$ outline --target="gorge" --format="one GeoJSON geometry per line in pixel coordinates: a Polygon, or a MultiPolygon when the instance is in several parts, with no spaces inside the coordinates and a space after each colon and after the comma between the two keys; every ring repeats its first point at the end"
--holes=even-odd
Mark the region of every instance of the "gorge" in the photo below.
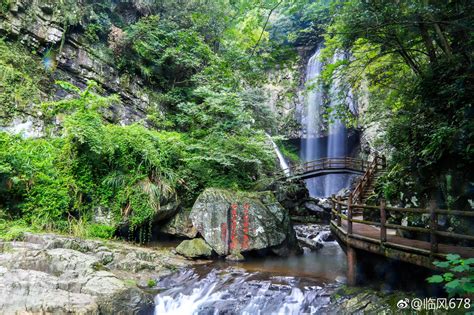
{"type": "Polygon", "coordinates": [[[473,48],[472,31],[474,6],[472,1],[436,2],[264,0],[234,1],[110,0],[50,1],[5,0],[0,3],[0,314],[338,314],[425,311],[408,302],[417,299],[455,297],[469,302],[473,292],[474,249],[473,140],[473,48]]]}

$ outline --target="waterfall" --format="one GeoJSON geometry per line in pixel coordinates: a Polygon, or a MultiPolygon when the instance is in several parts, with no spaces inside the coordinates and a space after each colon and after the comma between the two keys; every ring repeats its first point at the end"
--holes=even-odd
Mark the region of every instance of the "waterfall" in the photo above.
{"type": "Polygon", "coordinates": [[[307,65],[306,82],[306,88],[309,90],[306,98],[306,114],[304,118],[303,124],[306,130],[305,148],[304,157],[305,161],[313,160],[321,156],[320,148],[318,144],[315,140],[320,136],[321,118],[321,108],[323,101],[322,87],[318,82],[319,77],[323,68],[320,60],[321,48],[318,48],[314,54],[309,60],[307,65]]]}
{"type": "MultiPolygon", "coordinates": [[[[320,57],[322,47],[318,47],[315,53],[312,55],[307,64],[305,87],[307,91],[305,99],[305,111],[302,120],[303,133],[305,137],[302,143],[300,156],[304,162],[309,161],[324,157],[326,148],[321,136],[321,128],[322,124],[321,113],[321,108],[323,104],[323,93],[322,86],[319,82],[319,78],[323,67],[320,57]]],[[[324,195],[323,187],[324,183],[323,178],[311,178],[304,181],[311,196],[315,197],[324,195]]]]}
{"type": "MultiPolygon", "coordinates": [[[[328,136],[327,157],[334,158],[338,158],[347,156],[347,128],[335,114],[336,108],[339,103],[341,98],[339,94],[346,92],[337,71],[334,75],[332,85],[330,91],[330,101],[329,106],[331,110],[331,116],[328,125],[329,129],[328,136]]],[[[324,188],[325,196],[329,196],[336,193],[342,189],[348,186],[348,182],[350,177],[348,174],[332,174],[326,176],[324,188]]],[[[332,63],[335,63],[345,58],[341,52],[336,52],[333,57],[332,63]]],[[[352,100],[345,98],[343,102],[351,108],[352,106],[352,100]]]]}
{"type": "MultiPolygon", "coordinates": [[[[328,95],[324,93],[322,86],[318,81],[324,66],[320,59],[322,47],[318,48],[308,61],[305,86],[308,91],[305,100],[306,109],[302,121],[303,134],[306,136],[302,142],[301,151],[300,155],[303,161],[309,161],[325,157],[344,157],[348,155],[347,142],[347,129],[341,120],[333,116],[328,123],[327,140],[323,136],[324,122],[322,118],[323,107],[325,98],[329,99],[329,106],[333,115],[340,100],[339,94],[346,92],[344,85],[337,76],[337,71],[334,78],[328,95]]],[[[351,176],[344,174],[330,174],[325,176],[306,180],[306,185],[312,197],[326,197],[331,195],[348,186],[351,176]]],[[[336,52],[333,57],[332,64],[344,58],[344,54],[340,52],[336,52]]],[[[348,97],[343,100],[348,107],[353,109],[352,99],[348,97]]]]}
{"type": "Polygon", "coordinates": [[[267,137],[268,137],[272,144],[279,161],[280,166],[281,168],[284,172],[286,176],[290,175],[290,173],[289,166],[279,148],[268,133],[266,133],[267,137]]]}

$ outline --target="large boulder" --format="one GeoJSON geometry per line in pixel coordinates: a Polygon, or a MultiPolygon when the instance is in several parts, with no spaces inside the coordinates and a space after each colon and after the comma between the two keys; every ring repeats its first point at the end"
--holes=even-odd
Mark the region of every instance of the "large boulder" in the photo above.
{"type": "Polygon", "coordinates": [[[191,211],[190,216],[192,222],[202,236],[217,254],[223,256],[243,252],[265,249],[270,249],[281,255],[287,255],[294,249],[299,249],[296,240],[295,233],[291,224],[288,212],[278,202],[272,192],[265,192],[251,193],[209,188],[204,191],[197,199],[191,211]]]}
{"type": "Polygon", "coordinates": [[[200,238],[189,240],[185,240],[179,244],[176,248],[177,253],[188,258],[210,257],[212,254],[212,249],[204,240],[200,238]]]}
{"type": "Polygon", "coordinates": [[[198,231],[193,225],[191,220],[189,217],[190,212],[183,209],[181,209],[176,215],[161,225],[160,226],[160,232],[171,235],[180,237],[193,238],[197,236],[198,231]]]}
{"type": "Polygon", "coordinates": [[[282,206],[289,211],[291,215],[297,215],[299,214],[302,202],[303,202],[309,198],[309,192],[306,187],[305,183],[301,180],[296,180],[288,181],[276,181],[270,186],[268,190],[274,191],[277,199],[282,206]]]}
{"type": "Polygon", "coordinates": [[[155,213],[152,220],[155,223],[162,222],[172,217],[177,213],[180,208],[180,203],[178,199],[176,198],[177,199],[168,200],[164,200],[166,201],[162,204],[161,204],[159,208],[155,209],[155,213]]]}

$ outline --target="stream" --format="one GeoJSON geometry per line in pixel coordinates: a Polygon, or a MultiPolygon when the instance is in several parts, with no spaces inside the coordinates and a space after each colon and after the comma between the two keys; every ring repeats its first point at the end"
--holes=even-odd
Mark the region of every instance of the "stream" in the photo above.
{"type": "Polygon", "coordinates": [[[327,230],[321,232],[317,235],[308,235],[310,241],[315,241],[322,244],[321,248],[313,251],[308,248],[304,248],[304,254],[285,258],[273,257],[255,257],[240,263],[230,263],[223,261],[216,261],[208,265],[182,270],[174,274],[160,279],[157,283],[160,292],[155,298],[155,314],[159,315],[172,314],[253,314],[313,314],[320,313],[328,306],[331,294],[341,283],[345,282],[346,259],[344,252],[334,240],[324,241],[322,236],[329,234],[327,230]]]}

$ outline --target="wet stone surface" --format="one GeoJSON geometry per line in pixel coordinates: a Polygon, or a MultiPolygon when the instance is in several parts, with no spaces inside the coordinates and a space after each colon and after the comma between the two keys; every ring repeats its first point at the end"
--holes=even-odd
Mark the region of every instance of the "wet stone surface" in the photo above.
{"type": "Polygon", "coordinates": [[[297,239],[303,248],[308,248],[311,250],[317,250],[324,246],[324,243],[334,241],[334,237],[330,234],[329,226],[325,225],[313,224],[298,224],[293,226],[295,231],[297,239]]]}

